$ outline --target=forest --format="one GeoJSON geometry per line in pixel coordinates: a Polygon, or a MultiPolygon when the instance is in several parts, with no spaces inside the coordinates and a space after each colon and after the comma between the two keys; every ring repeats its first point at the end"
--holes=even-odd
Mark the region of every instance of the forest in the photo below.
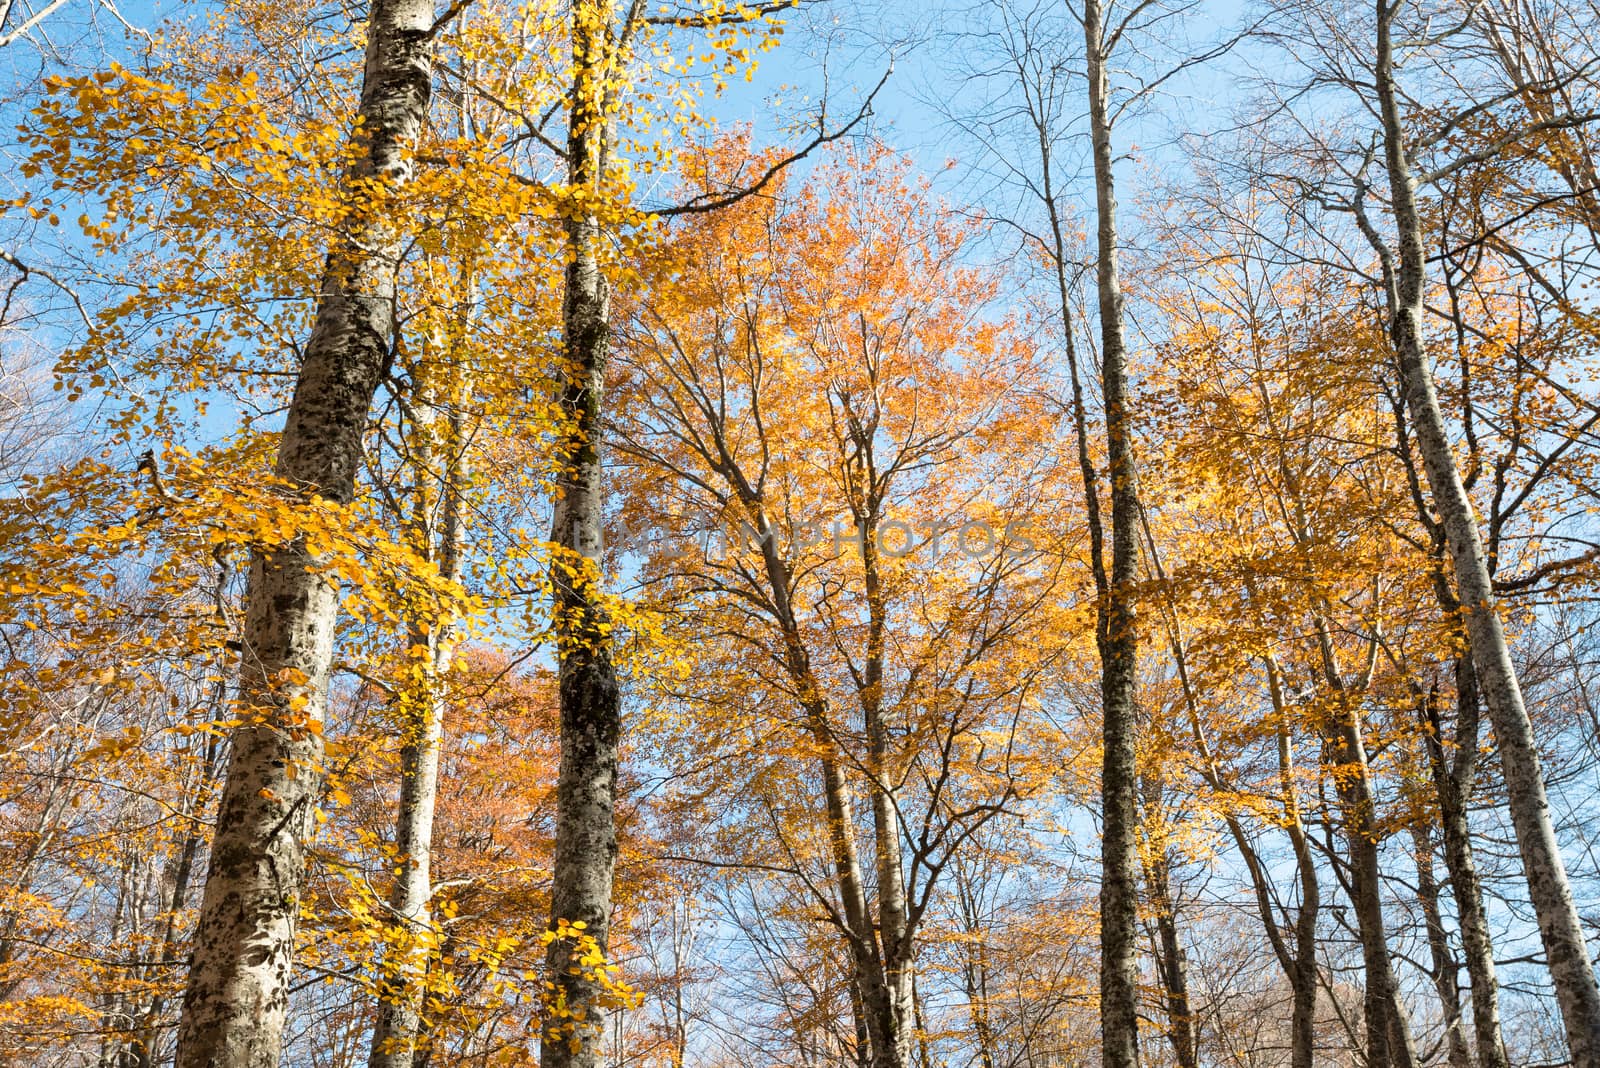
{"type": "Polygon", "coordinates": [[[89,1068],[1600,1068],[1600,0],[0,0],[0,1066],[89,1068]]]}

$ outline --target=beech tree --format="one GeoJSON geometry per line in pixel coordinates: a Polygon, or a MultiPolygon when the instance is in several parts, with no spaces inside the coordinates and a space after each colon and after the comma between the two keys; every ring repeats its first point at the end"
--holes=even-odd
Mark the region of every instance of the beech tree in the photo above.
{"type": "Polygon", "coordinates": [[[1050,652],[1031,664],[1020,642],[1039,631],[1060,564],[1042,541],[1031,548],[1023,515],[1038,515],[1028,495],[1054,491],[1045,482],[993,473],[992,491],[1008,493],[1010,526],[960,514],[984,467],[964,446],[969,437],[999,444],[1014,458],[1038,442],[1040,414],[1025,407],[1036,367],[1028,350],[962,307],[988,299],[992,283],[953,266],[967,234],[902,182],[887,159],[865,165],[849,158],[826,171],[836,192],[824,198],[816,184],[685,232],[669,247],[672,299],[645,305],[630,318],[623,354],[628,417],[619,423],[619,446],[630,458],[636,516],[674,541],[648,548],[652,574],[670,600],[719,619],[737,648],[703,658],[698,684],[670,686],[673,699],[720,709],[732,697],[718,683],[748,674],[792,712],[730,732],[729,745],[771,731],[800,763],[766,771],[820,801],[763,797],[786,872],[845,942],[863,1063],[901,1065],[913,1062],[917,1030],[914,986],[919,934],[943,871],[967,840],[1025,789],[1034,755],[1005,719],[1022,714],[1050,652]],[[807,433],[827,434],[833,450],[822,464],[795,464],[785,443],[807,433]],[[671,477],[673,508],[662,509],[645,490],[671,477]],[[775,236],[786,231],[816,235],[780,249],[775,236]],[[853,795],[860,790],[869,815],[858,829],[853,795]],[[991,388],[996,383],[1015,409],[1003,413],[991,388]],[[960,350],[971,367],[946,362],[960,350]]]}
{"type": "MultiPolygon", "coordinates": [[[[321,735],[337,605],[336,592],[313,568],[314,556],[301,541],[256,558],[246,593],[240,704],[247,722],[234,734],[185,997],[177,1063],[184,1065],[275,1065],[278,1061],[290,976],[304,842],[320,776],[321,735]]],[[[398,256],[405,236],[390,220],[385,200],[406,184],[431,91],[430,51],[434,16],[431,4],[379,2],[371,10],[367,63],[355,136],[360,147],[349,174],[352,208],[341,243],[330,250],[315,321],[279,447],[278,473],[294,490],[339,504],[349,501],[362,452],[367,413],[389,355],[398,256]]]]}
{"type": "Polygon", "coordinates": [[[0,98],[13,123],[0,246],[0,1058],[25,1064],[612,1065],[719,1068],[1106,1065],[1385,1068],[1594,1062],[1594,799],[1593,606],[1600,569],[1594,155],[1600,64],[1582,4],[1265,4],[1225,29],[1208,9],[1154,4],[968,5],[909,37],[910,14],[797,3],[413,3],[249,0],[82,49],[60,48],[68,7],[17,3],[0,20],[19,75],[0,98]],[[945,166],[927,166],[930,113],[945,166]]]}

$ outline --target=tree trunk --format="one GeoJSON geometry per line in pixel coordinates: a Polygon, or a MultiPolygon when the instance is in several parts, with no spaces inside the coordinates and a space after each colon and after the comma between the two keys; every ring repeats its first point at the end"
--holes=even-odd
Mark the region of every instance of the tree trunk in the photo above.
{"type": "Polygon", "coordinates": [[[1180,937],[1177,918],[1170,891],[1170,861],[1162,849],[1145,867],[1145,876],[1155,927],[1153,947],[1168,1018],[1168,1036],[1177,1068],[1197,1068],[1197,1043],[1194,1018],[1189,1001],[1187,959],[1180,937]]]}
{"type": "Polygon", "coordinates": [[[1479,701],[1471,658],[1469,653],[1456,660],[1457,712],[1454,759],[1446,760],[1436,716],[1431,719],[1428,740],[1430,763],[1439,805],[1444,858],[1456,907],[1466,966],[1471,986],[1474,1041],[1479,1068],[1509,1068],[1500,1022],[1497,975],[1486,909],[1472,848],[1468,809],[1474,788],[1479,740],[1479,701]]]}
{"type": "Polygon", "coordinates": [[[1418,1068],[1419,1061],[1392,965],[1383,911],[1378,848],[1380,838],[1363,735],[1354,695],[1338,687],[1328,697],[1336,703],[1325,741],[1331,760],[1331,772],[1343,820],[1351,878],[1351,889],[1364,965],[1368,1068],[1418,1068]]]}
{"type": "MultiPolygon", "coordinates": [[[[280,1054],[302,877],[304,841],[322,781],[322,735],[339,591],[318,573],[302,539],[255,556],[248,581],[239,702],[244,725],[236,729],[216,824],[179,1033],[177,1068],[276,1068],[280,1054]]],[[[412,176],[411,152],[424,120],[431,89],[432,5],[424,0],[373,0],[359,117],[357,158],[346,180],[353,194],[342,235],[328,256],[313,328],[281,438],[276,472],[304,492],[341,503],[351,500],[371,401],[388,363],[394,332],[395,279],[403,244],[392,206],[361,191],[374,183],[403,188],[412,176]]]]}
{"type": "Polygon", "coordinates": [[[955,865],[955,896],[958,916],[964,937],[959,944],[959,958],[968,1014],[978,1053],[977,1068],[996,1068],[996,1042],[990,1014],[988,940],[993,933],[986,929],[979,902],[979,891],[969,880],[963,866],[955,865]]]}
{"type": "MultiPolygon", "coordinates": [[[[607,948],[617,846],[614,811],[620,725],[620,691],[607,635],[606,614],[598,586],[602,556],[603,489],[601,405],[610,328],[609,285],[599,262],[601,226],[594,214],[576,214],[568,219],[563,324],[566,383],[561,402],[567,423],[561,449],[562,468],[554,501],[552,539],[559,551],[552,568],[558,648],[561,749],[550,921],[582,922],[604,952],[607,948]]],[[[595,196],[604,178],[609,128],[605,110],[606,5],[590,0],[574,5],[571,26],[575,76],[567,141],[568,185],[579,195],[595,196]]],[[[542,1068],[593,1068],[599,1061],[598,1037],[603,1033],[598,983],[569,969],[575,946],[559,938],[548,949],[548,976],[572,1020],[547,1019],[541,1052],[542,1068]]]]}
{"type": "Polygon", "coordinates": [[[1429,487],[1446,536],[1479,686],[1498,739],[1512,820],[1566,1034],[1574,1068],[1600,1068],[1600,992],[1554,830],[1533,732],[1501,620],[1479,528],[1450,444],[1422,337],[1426,268],[1416,196],[1393,69],[1391,27],[1394,11],[1385,0],[1378,0],[1375,78],[1394,215],[1399,237],[1399,260],[1394,273],[1391,335],[1429,487]]]}
{"type": "MultiPolygon", "coordinates": [[[[758,491],[734,471],[730,460],[725,471],[730,488],[748,515],[749,528],[761,551],[771,609],[784,637],[783,666],[796,690],[806,724],[819,753],[831,857],[854,974],[853,993],[858,1035],[865,1030],[872,1068],[905,1068],[909,1055],[908,1041],[915,1012],[909,963],[911,939],[898,851],[898,813],[877,781],[869,785],[874,800],[880,906],[876,921],[870,909],[855,832],[854,808],[829,721],[829,703],[817,681],[792,606],[793,577],[779,550],[778,540],[758,491]],[[884,854],[890,836],[896,846],[891,857],[884,854]],[[888,809],[878,809],[887,797],[888,809]]],[[[881,733],[884,726],[874,704],[882,684],[882,630],[868,649],[878,648],[879,667],[870,669],[861,695],[870,733],[881,733]]],[[[862,555],[874,577],[878,573],[869,531],[861,532],[862,555]]],[[[883,735],[870,743],[881,762],[888,739],[883,735]]],[[[717,436],[717,448],[725,450],[725,443],[717,436]]]]}
{"type": "MultiPolygon", "coordinates": [[[[164,901],[161,945],[151,962],[156,966],[150,977],[161,983],[180,966],[182,942],[180,922],[195,872],[195,864],[205,843],[196,826],[196,817],[213,787],[222,746],[219,736],[208,735],[197,780],[185,789],[180,815],[191,827],[171,864],[170,891],[164,901]]],[[[142,1015],[138,1029],[131,1041],[126,1059],[131,1068],[149,1068],[156,1063],[163,1015],[169,998],[159,989],[142,1015]]],[[[212,719],[223,718],[228,699],[228,683],[220,680],[215,686],[209,712],[212,719]]],[[[225,573],[218,580],[220,586],[226,582],[225,573]]]]}
{"type": "Polygon", "coordinates": [[[1450,948],[1439,905],[1439,889],[1434,869],[1433,846],[1426,826],[1415,822],[1411,828],[1418,879],[1417,897],[1423,913],[1430,954],[1431,975],[1444,1017],[1446,1051],[1450,1068],[1473,1068],[1473,1062],[1464,1037],[1459,984],[1459,964],[1450,948]]]}
{"type": "MultiPolygon", "coordinates": [[[[903,1052],[894,1025],[898,1003],[886,980],[882,952],[868,906],[858,850],[855,843],[853,810],[845,777],[832,753],[834,743],[826,721],[826,705],[815,695],[808,703],[807,718],[814,740],[823,755],[820,760],[835,879],[842,904],[854,974],[854,991],[858,1000],[858,1037],[864,1029],[868,1054],[863,1063],[882,1068],[903,1052]]],[[[806,664],[800,676],[811,694],[816,695],[806,664]]],[[[790,649],[799,649],[797,633],[789,640],[790,649]]]]}
{"type": "Polygon", "coordinates": [[[858,1068],[870,1068],[872,1052],[870,1034],[868,1030],[864,1004],[861,993],[860,971],[854,966],[854,956],[852,955],[850,990],[855,1043],[852,1053],[854,1062],[858,1068]]]}
{"type": "MultiPolygon", "coordinates": [[[[877,502],[874,498],[863,515],[859,545],[868,604],[868,637],[860,700],[868,743],[867,773],[873,818],[878,888],[878,934],[882,963],[882,1001],[877,1029],[882,1041],[874,1046],[874,1068],[905,1068],[910,1062],[910,1041],[915,1025],[915,1004],[913,988],[913,933],[908,912],[901,849],[901,823],[889,752],[888,729],[883,713],[884,642],[887,623],[878,554],[877,502]]],[[[861,440],[862,449],[870,448],[870,442],[861,440]]],[[[867,487],[867,494],[876,495],[875,487],[867,487]]]]}
{"type": "MultiPolygon", "coordinates": [[[[1166,817],[1163,811],[1163,780],[1158,771],[1150,770],[1141,775],[1144,845],[1140,852],[1148,905],[1149,940],[1167,1016],[1167,1036],[1177,1068],[1197,1068],[1197,1041],[1189,997],[1187,957],[1181,940],[1176,909],[1171,890],[1171,856],[1165,842],[1155,837],[1166,817]]],[[[1170,628],[1175,655],[1175,666],[1178,659],[1176,624],[1170,628]]],[[[1187,687],[1187,666],[1181,669],[1181,683],[1187,687]]],[[[1149,559],[1159,568],[1153,549],[1149,559]]],[[[1142,527],[1148,537],[1149,530],[1146,522],[1142,527]]]]}
{"type": "Polygon", "coordinates": [[[1319,977],[1316,953],[1316,933],[1321,904],[1320,885],[1315,857],[1300,806],[1293,745],[1281,675],[1275,662],[1269,657],[1266,662],[1266,670],[1275,717],[1279,783],[1284,811],[1284,825],[1294,851],[1300,903],[1295,925],[1296,950],[1293,959],[1284,961],[1293,993],[1291,1027],[1291,1068],[1313,1068],[1316,1047],[1316,1009],[1319,977]]]}
{"type": "Polygon", "coordinates": [[[1118,272],[1116,204],[1103,20],[1100,0],[1084,0],[1083,9],[1097,215],[1097,287],[1102,340],[1102,390],[1105,406],[1111,498],[1111,573],[1099,631],[1103,715],[1102,826],[1102,881],[1100,896],[1102,1062],[1105,1068],[1136,1068],[1138,1064],[1137,789],[1135,750],[1137,639],[1133,598],[1137,564],[1139,505],[1129,412],[1123,299],[1118,272]]]}
{"type": "MultiPolygon", "coordinates": [[[[402,729],[406,732],[401,752],[400,795],[396,821],[397,877],[390,896],[390,911],[402,929],[401,944],[390,949],[397,959],[385,962],[369,1055],[369,1068],[413,1068],[421,1027],[420,1013],[433,936],[431,908],[431,851],[445,705],[444,678],[450,667],[457,631],[450,622],[438,622],[429,627],[413,626],[408,643],[412,649],[426,650],[417,687],[401,697],[402,729]]],[[[458,582],[462,572],[460,556],[465,530],[461,493],[465,476],[461,373],[452,365],[441,369],[449,387],[442,397],[434,382],[441,370],[423,366],[415,373],[418,383],[413,468],[417,473],[414,536],[417,553],[437,562],[441,576],[458,582]],[[438,406],[447,405],[444,434],[438,433],[438,406]]],[[[457,346],[450,344],[445,350],[446,360],[453,364],[457,346]]],[[[470,294],[473,285],[469,270],[463,289],[470,294]]]]}
{"type": "MultiPolygon", "coordinates": [[[[443,703],[434,692],[424,692],[417,702],[418,723],[403,726],[409,735],[402,748],[401,791],[396,824],[397,878],[389,899],[392,915],[402,929],[400,945],[391,947],[390,954],[400,959],[386,961],[379,989],[377,1011],[370,1044],[369,1068],[412,1068],[420,1024],[423,985],[430,953],[431,921],[431,840],[437,791],[443,703]]],[[[430,647],[424,690],[433,691],[450,655],[429,635],[419,634],[412,636],[430,647]]]]}

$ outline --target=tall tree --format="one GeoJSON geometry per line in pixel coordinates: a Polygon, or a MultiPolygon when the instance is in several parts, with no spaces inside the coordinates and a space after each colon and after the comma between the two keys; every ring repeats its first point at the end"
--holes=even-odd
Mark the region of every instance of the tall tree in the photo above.
{"type": "MultiPolygon", "coordinates": [[[[411,662],[396,696],[402,739],[399,798],[395,824],[396,874],[389,905],[397,924],[397,944],[390,945],[371,1041],[369,1068],[413,1068],[422,1031],[421,1010],[433,939],[431,852],[437,802],[447,679],[460,629],[455,619],[421,618],[407,626],[405,659],[411,662]]],[[[412,469],[410,539],[417,555],[436,564],[446,581],[461,581],[466,529],[469,429],[466,411],[465,363],[460,354],[475,311],[476,283],[470,262],[462,266],[456,288],[463,296],[434,334],[412,374],[416,389],[410,403],[408,466],[412,469]]]]}
{"type": "MultiPolygon", "coordinates": [[[[607,175],[615,85],[621,60],[610,0],[577,0],[571,12],[572,83],[566,144],[567,192],[574,206],[566,220],[567,254],[562,306],[564,384],[561,391],[562,427],[552,521],[554,612],[558,657],[561,749],[551,899],[551,927],[580,923],[602,952],[607,950],[617,849],[614,809],[622,698],[608,632],[611,627],[599,583],[603,549],[602,401],[610,330],[610,285],[600,261],[603,232],[595,209],[607,175]]],[[[561,1013],[547,1021],[540,1059],[544,1068],[593,1068],[600,1060],[594,1025],[601,1013],[600,988],[593,975],[573,966],[579,948],[572,939],[558,936],[549,946],[548,969],[561,1013]]],[[[621,34],[632,34],[637,14],[631,12],[621,34]]]]}
{"type": "Polygon", "coordinates": [[[806,188],[757,202],[677,235],[663,292],[631,318],[623,357],[630,409],[621,423],[622,446],[635,463],[630,504],[679,538],[689,523],[724,522],[738,531],[702,561],[688,547],[650,546],[647,571],[677,615],[699,618],[734,640],[694,652],[696,683],[683,699],[724,733],[749,720],[735,684],[727,694],[713,679],[760,689],[782,713],[767,727],[776,737],[755,751],[755,793],[784,858],[767,864],[823,913],[847,953],[860,1060],[888,1068],[909,1065],[919,1051],[915,981],[923,924],[950,858],[1019,791],[1021,737],[1004,712],[1033,691],[1052,646],[1029,649],[1022,635],[1038,634],[1057,565],[1018,543],[1053,479],[1027,462],[1002,472],[966,450],[977,440],[1018,458],[1041,445],[1035,356],[1006,329],[975,314],[994,293],[994,280],[954,266],[971,232],[901,183],[898,169],[880,155],[839,160],[806,188]],[[789,443],[810,438],[814,462],[793,462],[789,443]],[[781,774],[801,796],[774,792],[763,780],[781,774]],[[978,742],[983,729],[1014,741],[994,747],[978,742]],[[768,769],[767,749],[797,754],[768,769]],[[650,502],[645,488],[659,486],[665,500],[650,502]]]}
{"type": "MultiPolygon", "coordinates": [[[[276,1068],[282,1043],[307,836],[322,777],[322,735],[338,599],[338,587],[317,571],[315,554],[303,537],[254,557],[248,582],[239,696],[242,725],[236,729],[218,815],[184,1003],[176,1063],[182,1068],[276,1068]]],[[[356,152],[346,177],[347,210],[327,259],[313,326],[279,446],[277,472],[297,493],[342,505],[352,499],[372,399],[390,359],[395,327],[396,274],[405,239],[391,198],[411,180],[414,149],[431,97],[433,9],[428,0],[374,0],[368,23],[367,59],[352,137],[356,152]]]]}
{"type": "Polygon", "coordinates": [[[1100,0],[1084,0],[1082,9],[1096,210],[1096,283],[1100,328],[1100,368],[1110,489],[1110,565],[1097,611],[1096,639],[1102,663],[1103,763],[1102,767],[1101,1008],[1104,1068],[1138,1068],[1138,779],[1136,762],[1138,637],[1135,604],[1138,558],[1140,505],[1119,253],[1112,101],[1108,70],[1111,53],[1127,22],[1109,26],[1100,0]]]}
{"type": "Polygon", "coordinates": [[[1390,333],[1418,448],[1454,570],[1455,592],[1463,613],[1477,685],[1498,738],[1513,824],[1574,1065],[1578,1068],[1600,1068],[1600,990],[1557,840],[1535,740],[1507,639],[1480,528],[1452,450],[1423,336],[1427,275],[1424,235],[1410,144],[1396,80],[1395,31],[1402,4],[1379,0],[1376,10],[1375,82],[1391,205],[1398,236],[1397,256],[1382,247],[1389,301],[1390,333]]]}
{"type": "MultiPolygon", "coordinates": [[[[621,722],[621,694],[611,637],[616,625],[600,582],[604,553],[604,392],[611,331],[611,283],[604,257],[604,241],[634,210],[612,169],[618,115],[635,102],[628,85],[643,37],[662,28],[707,34],[713,85],[731,71],[753,69],[752,49],[740,45],[748,38],[774,32],[773,17],[798,3],[790,0],[754,7],[713,5],[699,12],[649,14],[642,0],[633,0],[620,12],[611,0],[576,0],[571,10],[571,88],[567,103],[564,203],[567,266],[563,286],[561,416],[552,516],[554,628],[559,661],[562,746],[551,912],[552,932],[573,924],[606,953],[616,852],[614,803],[621,722]]],[[[581,948],[571,935],[559,935],[551,941],[548,964],[555,990],[540,1061],[548,1068],[588,1068],[597,1062],[604,984],[594,971],[570,966],[581,948]]],[[[854,120],[832,133],[822,128],[807,146],[776,161],[762,176],[707,191],[683,204],[658,210],[664,215],[715,211],[761,189],[787,166],[854,127],[870,110],[870,97],[854,120]]],[[[653,89],[638,95],[653,100],[653,89]]]]}

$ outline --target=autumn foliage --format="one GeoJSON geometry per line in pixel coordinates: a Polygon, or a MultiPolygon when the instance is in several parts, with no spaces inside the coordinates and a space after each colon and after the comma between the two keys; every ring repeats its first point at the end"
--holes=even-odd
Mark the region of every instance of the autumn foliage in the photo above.
{"type": "Polygon", "coordinates": [[[807,4],[376,0],[368,7],[246,0],[193,11],[82,59],[42,38],[57,5],[0,6],[0,57],[28,48],[46,73],[0,98],[12,133],[0,233],[0,1062],[27,1066],[265,1065],[1030,1068],[1078,1066],[1598,1067],[1594,828],[1600,755],[1594,643],[1600,438],[1595,39],[1577,5],[1256,5],[1245,29],[1199,46],[1206,16],[1158,5],[980,6],[940,14],[937,56],[906,45],[958,156],[935,168],[879,60],[835,74],[859,14],[832,28],[807,4]],[[1247,54],[1256,73],[1227,123],[1163,105],[1247,54]],[[321,483],[295,457],[331,456],[321,483]]]}

